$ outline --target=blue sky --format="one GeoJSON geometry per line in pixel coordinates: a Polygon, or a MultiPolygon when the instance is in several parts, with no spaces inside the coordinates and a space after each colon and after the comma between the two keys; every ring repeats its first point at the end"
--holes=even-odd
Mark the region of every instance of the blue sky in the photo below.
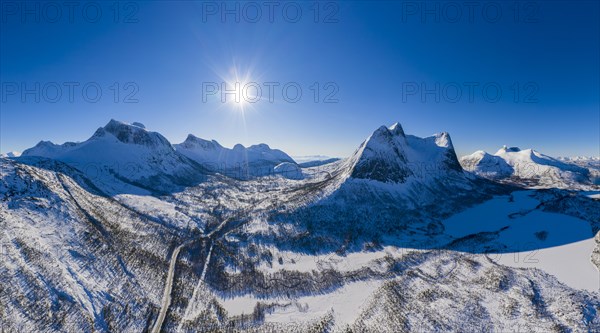
{"type": "Polygon", "coordinates": [[[549,155],[600,155],[600,140],[600,8],[597,1],[483,2],[469,9],[464,2],[425,2],[421,1],[276,2],[270,17],[267,5],[259,2],[260,16],[254,4],[243,2],[146,1],[142,2],[85,2],[71,9],[62,2],[3,2],[0,30],[0,74],[1,80],[0,151],[23,150],[44,139],[56,142],[83,141],[112,118],[128,122],[141,121],[149,129],[159,131],[173,143],[181,143],[189,132],[206,139],[215,139],[224,145],[266,143],[294,155],[324,154],[331,156],[347,156],[378,126],[399,121],[407,133],[424,136],[443,131],[449,132],[460,156],[480,149],[493,152],[503,145],[531,147],[549,155]],[[206,94],[206,88],[236,82],[247,87],[247,99],[257,98],[256,84],[263,90],[257,103],[232,103],[233,95],[206,94]],[[273,90],[273,103],[268,100],[269,84],[273,90]],[[303,91],[295,103],[297,86],[303,91]]]}

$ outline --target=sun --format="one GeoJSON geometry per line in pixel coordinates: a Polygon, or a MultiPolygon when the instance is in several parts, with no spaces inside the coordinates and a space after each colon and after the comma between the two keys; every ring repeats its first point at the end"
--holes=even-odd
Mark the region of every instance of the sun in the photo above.
{"type": "Polygon", "coordinates": [[[252,77],[251,70],[242,71],[236,64],[229,68],[229,72],[223,83],[222,90],[223,99],[226,101],[226,104],[236,111],[243,113],[252,108],[254,104],[260,100],[261,96],[261,87],[252,77]]]}
{"type": "Polygon", "coordinates": [[[225,103],[232,109],[239,112],[245,112],[252,104],[256,97],[251,91],[251,83],[246,81],[230,80],[232,81],[225,82],[223,88],[222,86],[224,97],[225,103]]]}
{"type": "Polygon", "coordinates": [[[214,72],[220,80],[218,82],[213,82],[213,91],[215,96],[221,103],[220,109],[228,110],[232,113],[244,116],[249,110],[258,111],[258,107],[257,103],[261,101],[265,90],[265,85],[260,83],[263,76],[254,71],[255,67],[246,61],[247,65],[241,65],[234,59],[227,67],[216,66],[212,66],[214,72]]]}

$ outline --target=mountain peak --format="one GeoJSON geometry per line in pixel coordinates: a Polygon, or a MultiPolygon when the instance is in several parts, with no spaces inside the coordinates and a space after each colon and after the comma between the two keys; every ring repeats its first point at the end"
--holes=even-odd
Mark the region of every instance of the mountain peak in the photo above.
{"type": "Polygon", "coordinates": [[[111,119],[104,127],[97,130],[93,137],[104,137],[108,133],[112,134],[118,140],[123,143],[130,144],[134,144],[152,147],[171,146],[170,142],[164,137],[158,133],[146,130],[144,125],[140,123],[136,123],[130,124],[113,119],[111,119]]]}
{"type": "Polygon", "coordinates": [[[519,152],[522,150],[518,147],[508,147],[507,145],[503,145],[503,147],[497,151],[496,155],[508,152],[519,152]]]}
{"type": "Polygon", "coordinates": [[[403,131],[398,123],[390,127],[382,126],[375,130],[371,136],[363,142],[352,158],[354,160],[352,168],[351,177],[359,179],[370,179],[385,182],[404,182],[406,178],[412,174],[410,170],[407,166],[407,158],[405,153],[406,141],[403,131]]]}
{"type": "Polygon", "coordinates": [[[111,118],[108,123],[104,126],[104,128],[109,127],[111,127],[123,125],[129,125],[129,124],[122,121],[117,120],[113,118],[111,118]]]}
{"type": "Polygon", "coordinates": [[[589,171],[585,168],[576,165],[563,162],[558,159],[548,156],[531,149],[521,149],[518,147],[509,147],[505,145],[493,155],[480,151],[461,158],[461,163],[465,169],[478,175],[487,178],[498,179],[513,177],[537,181],[538,185],[559,187],[574,182],[588,182],[589,171]]]}
{"type": "Polygon", "coordinates": [[[188,134],[187,138],[186,139],[181,145],[186,148],[190,149],[196,147],[200,147],[204,149],[209,149],[213,150],[222,148],[222,146],[215,140],[207,140],[200,138],[199,138],[192,134],[188,134]]]}
{"type": "Polygon", "coordinates": [[[387,126],[383,125],[376,129],[368,140],[368,141],[377,140],[383,140],[387,142],[391,140],[395,140],[397,138],[402,138],[401,142],[402,141],[406,141],[406,137],[400,123],[396,122],[391,126],[387,126]]]}
{"type": "Polygon", "coordinates": [[[405,137],[405,134],[401,125],[397,122],[392,125],[388,127],[388,126],[383,125],[373,132],[372,137],[382,136],[385,137],[397,137],[395,136],[405,137]]]}
{"type": "Polygon", "coordinates": [[[351,177],[361,179],[368,179],[386,182],[403,183],[408,178],[415,175],[419,177],[424,176],[424,169],[429,173],[432,169],[441,174],[449,172],[461,172],[462,170],[454,151],[450,137],[446,131],[427,138],[421,138],[405,134],[400,124],[396,123],[389,127],[381,126],[361,145],[351,158],[353,162],[351,177]]]}
{"type": "Polygon", "coordinates": [[[435,143],[440,147],[442,147],[454,149],[453,146],[452,141],[448,132],[442,132],[435,135],[435,143]]]}
{"type": "Polygon", "coordinates": [[[268,144],[262,143],[254,145],[253,145],[248,148],[253,149],[255,149],[261,151],[267,151],[271,150],[271,149],[268,144]]]}
{"type": "Polygon", "coordinates": [[[294,160],[285,153],[276,149],[271,149],[268,145],[263,143],[246,147],[241,144],[237,144],[231,148],[226,148],[222,146],[216,141],[209,141],[198,138],[190,134],[184,143],[174,145],[176,151],[214,171],[241,178],[267,175],[273,173],[273,168],[278,165],[284,162],[295,164],[294,160]]]}
{"type": "Polygon", "coordinates": [[[399,122],[396,122],[387,129],[395,136],[400,136],[404,137],[405,135],[405,134],[402,127],[399,122]]]}
{"type": "Polygon", "coordinates": [[[21,156],[21,152],[15,151],[10,151],[12,152],[4,153],[0,153],[0,157],[7,157],[11,158],[12,157],[17,157],[21,156]]]}

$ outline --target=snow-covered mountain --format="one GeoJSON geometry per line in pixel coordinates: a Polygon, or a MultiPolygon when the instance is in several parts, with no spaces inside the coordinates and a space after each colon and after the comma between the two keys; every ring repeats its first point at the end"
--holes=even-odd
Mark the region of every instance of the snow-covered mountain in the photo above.
{"type": "Polygon", "coordinates": [[[436,176],[463,171],[457,159],[449,134],[444,132],[427,138],[420,138],[405,134],[400,124],[396,123],[389,127],[382,126],[378,129],[366,140],[360,146],[350,159],[351,165],[351,177],[359,179],[369,179],[384,182],[404,183],[410,176],[436,176]]]}
{"type": "Polygon", "coordinates": [[[567,187],[576,184],[590,184],[590,174],[588,169],[547,156],[532,149],[528,149],[522,150],[516,147],[508,147],[504,146],[493,155],[487,153],[483,151],[478,151],[470,155],[462,157],[460,161],[464,169],[486,178],[495,179],[504,179],[511,178],[519,180],[527,180],[535,182],[538,186],[547,187],[567,187]]]}
{"type": "Polygon", "coordinates": [[[135,212],[113,199],[99,194],[83,173],[61,162],[49,160],[39,160],[35,163],[23,164],[11,159],[0,158],[0,286],[0,330],[6,332],[111,332],[142,331],[155,310],[153,305],[159,302],[169,246],[177,238],[176,229],[162,221],[158,223],[151,217],[135,212]]]}
{"type": "Polygon", "coordinates": [[[107,125],[98,129],[89,140],[78,143],[68,142],[61,145],[54,144],[48,141],[42,141],[34,147],[24,151],[21,157],[42,157],[64,162],[83,172],[91,179],[97,181],[113,182],[119,180],[153,190],[170,190],[174,185],[185,186],[193,185],[205,178],[206,170],[196,163],[177,152],[166,138],[157,132],[148,131],[141,123],[129,124],[111,119],[107,125]]]}
{"type": "Polygon", "coordinates": [[[190,134],[183,143],[174,145],[175,149],[180,153],[199,163],[208,169],[217,172],[233,177],[243,179],[256,176],[272,175],[274,172],[274,167],[284,162],[295,164],[294,160],[281,150],[276,149],[272,149],[266,144],[253,145],[249,147],[245,147],[240,144],[236,144],[232,149],[221,146],[216,140],[209,141],[202,139],[190,134]]]}
{"type": "Polygon", "coordinates": [[[566,162],[577,164],[596,165],[594,166],[600,167],[600,157],[596,156],[597,157],[591,156],[577,156],[573,157],[557,157],[557,159],[566,162]]]}
{"type": "Polygon", "coordinates": [[[590,157],[579,156],[575,157],[559,157],[558,159],[563,162],[577,165],[584,168],[588,169],[590,173],[590,179],[592,183],[596,185],[600,185],[600,157],[590,157]]]}
{"type": "Polygon", "coordinates": [[[294,160],[296,163],[300,164],[310,162],[318,161],[322,161],[332,159],[332,157],[324,155],[303,155],[297,156],[299,155],[295,156],[291,156],[294,160]]]}
{"type": "Polygon", "coordinates": [[[298,165],[302,168],[307,168],[319,166],[335,162],[340,160],[340,158],[327,158],[329,159],[317,160],[312,160],[304,162],[299,163],[298,165]]]}
{"type": "MultiPolygon", "coordinates": [[[[215,142],[191,138],[189,151],[205,152],[196,160],[171,146],[162,135],[148,131],[141,125],[112,121],[85,142],[60,145],[41,143],[19,158],[0,158],[0,329],[9,332],[271,332],[436,332],[457,331],[600,332],[600,293],[594,289],[600,258],[600,200],[561,189],[518,190],[515,186],[478,177],[461,169],[448,133],[421,138],[405,134],[399,124],[376,129],[349,158],[304,169],[287,160],[271,167],[284,177],[251,177],[240,179],[205,173],[204,161],[220,161],[216,151],[230,151],[232,161],[239,155],[215,142]],[[152,192],[107,191],[116,181],[147,188],[171,184],[173,175],[188,172],[205,177],[201,181],[182,184],[178,191],[152,192]],[[125,174],[114,166],[124,161],[142,169],[145,176],[125,174]],[[85,165],[99,165],[111,175],[95,177],[85,165]]],[[[274,161],[285,156],[258,145],[251,152],[252,160],[274,161]]],[[[482,154],[483,165],[503,161],[512,169],[510,157],[482,154]]]]}
{"type": "Polygon", "coordinates": [[[0,157],[9,157],[9,158],[13,157],[17,157],[21,156],[21,152],[16,151],[12,151],[7,153],[2,153],[1,152],[0,157]]]}
{"type": "MultiPolygon", "coordinates": [[[[260,227],[262,238],[271,239],[275,242],[286,242],[285,238],[291,234],[306,234],[300,243],[310,246],[316,245],[320,242],[306,240],[312,238],[327,239],[326,244],[337,247],[344,243],[349,247],[357,246],[367,239],[413,235],[402,239],[410,243],[428,242],[430,237],[443,228],[439,221],[446,216],[488,199],[495,193],[504,193],[507,189],[464,172],[458,162],[449,134],[443,133],[424,138],[405,134],[399,123],[388,127],[382,126],[364,141],[351,156],[345,159],[318,167],[303,169],[304,173],[323,175],[300,190],[292,192],[284,208],[279,208],[273,219],[280,222],[269,226],[273,233],[267,233],[260,227]],[[349,229],[358,236],[350,241],[346,239],[349,229]]],[[[292,236],[293,241],[287,240],[288,244],[297,240],[292,236]]]]}
{"type": "Polygon", "coordinates": [[[306,168],[319,166],[335,162],[341,159],[340,158],[336,158],[323,155],[309,155],[307,156],[292,156],[295,162],[302,168],[306,168]]]}

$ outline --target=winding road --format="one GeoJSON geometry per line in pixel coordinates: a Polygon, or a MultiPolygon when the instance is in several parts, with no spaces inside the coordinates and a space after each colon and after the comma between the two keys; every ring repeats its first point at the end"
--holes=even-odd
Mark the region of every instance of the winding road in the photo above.
{"type": "MultiPolygon", "coordinates": [[[[152,329],[151,333],[158,333],[160,332],[170,306],[172,289],[178,255],[183,248],[193,242],[195,240],[191,240],[184,243],[175,248],[171,256],[169,267],[164,289],[160,312],[158,317],[152,329]]],[[[194,295],[195,295],[203,282],[208,267],[213,247],[212,239],[216,233],[222,231],[224,225],[231,221],[227,220],[222,223],[214,230],[206,236],[203,236],[199,239],[208,239],[210,243],[209,251],[202,271],[200,279],[197,286],[194,291],[194,295]]],[[[186,309],[185,318],[189,315],[189,304],[186,309]]]]}
{"type": "Polygon", "coordinates": [[[161,329],[168,310],[171,302],[171,296],[172,286],[178,254],[184,246],[189,243],[185,243],[178,246],[173,252],[171,256],[169,269],[166,281],[161,304],[161,310],[152,330],[152,333],[159,333],[161,329]]]}
{"type": "MultiPolygon", "coordinates": [[[[244,218],[240,219],[239,216],[247,217],[247,213],[264,201],[264,199],[254,205],[251,209],[245,210],[239,214],[227,219],[220,224],[206,236],[201,236],[200,239],[207,239],[210,243],[209,249],[200,278],[194,292],[195,295],[203,282],[208,266],[212,252],[215,239],[220,238],[240,226],[246,221],[244,218]],[[238,223],[229,223],[233,221],[238,223]]],[[[152,329],[151,333],[158,333],[160,332],[168,311],[171,301],[172,286],[174,278],[177,258],[182,248],[197,240],[190,240],[176,247],[173,252],[170,259],[170,263],[162,299],[160,313],[152,329]]],[[[189,316],[190,304],[189,303],[185,312],[184,321],[189,316]]]]}

